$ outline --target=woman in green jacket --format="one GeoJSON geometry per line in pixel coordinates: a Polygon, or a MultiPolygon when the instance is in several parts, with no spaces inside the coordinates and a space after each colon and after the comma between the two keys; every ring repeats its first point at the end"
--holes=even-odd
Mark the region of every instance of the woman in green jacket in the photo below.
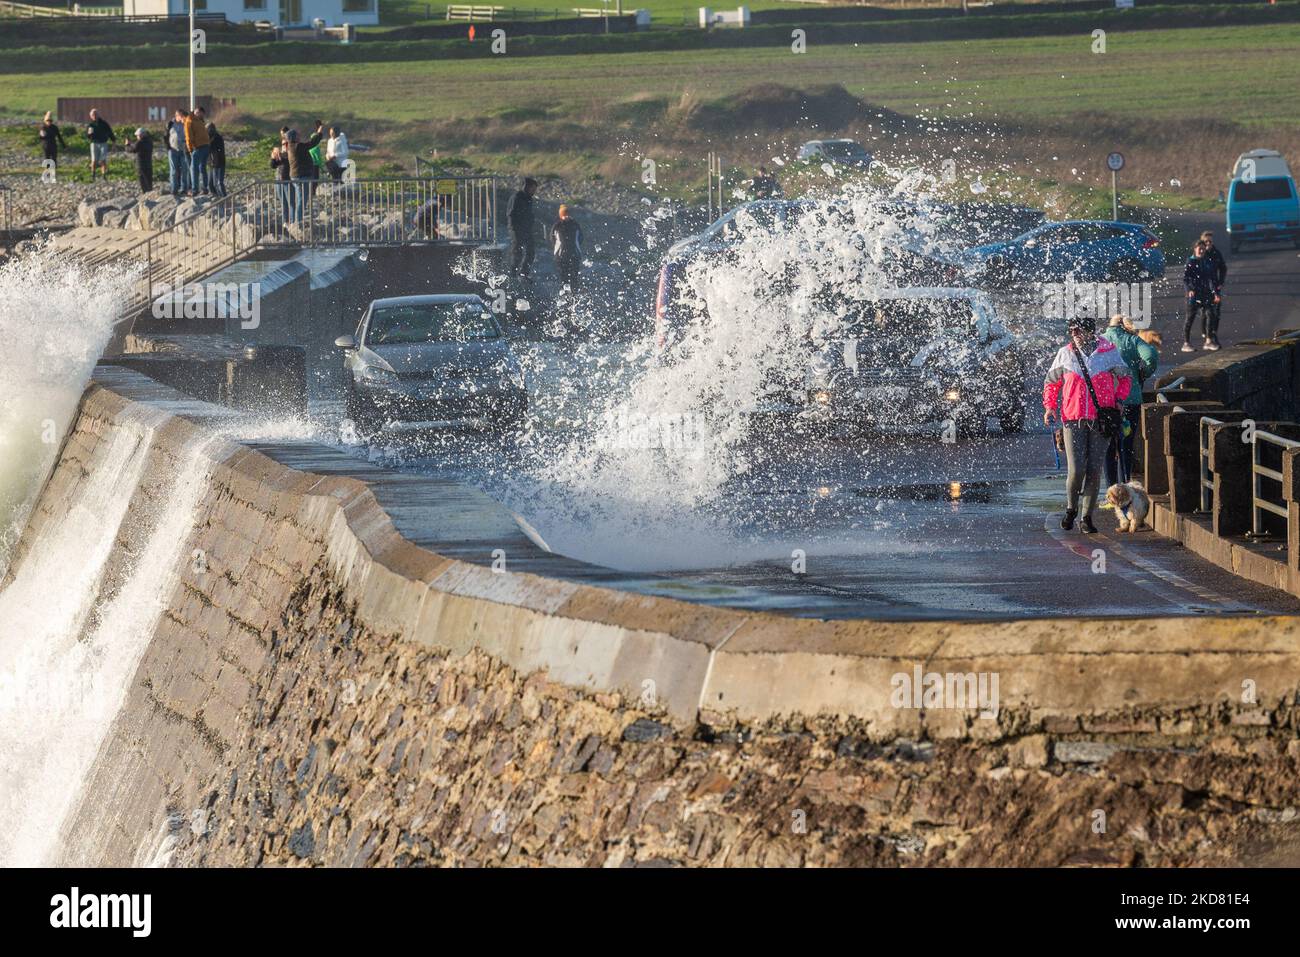
{"type": "Polygon", "coordinates": [[[1142,400],[1142,384],[1155,373],[1160,353],[1156,348],[1139,337],[1129,317],[1120,314],[1112,317],[1108,328],[1102,335],[1118,349],[1132,376],[1133,386],[1122,404],[1122,435],[1111,442],[1105,460],[1105,473],[1107,488],[1116,484],[1131,480],[1134,440],[1139,425],[1142,400]]]}

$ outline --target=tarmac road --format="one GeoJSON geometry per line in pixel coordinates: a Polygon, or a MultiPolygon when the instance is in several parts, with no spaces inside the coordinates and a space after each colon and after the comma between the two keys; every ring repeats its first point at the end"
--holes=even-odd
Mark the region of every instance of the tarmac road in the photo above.
{"type": "MultiPolygon", "coordinates": [[[[1111,512],[1101,511],[1100,534],[1088,536],[1058,528],[1064,500],[1064,469],[1055,464],[1050,435],[1038,422],[1041,368],[1025,384],[1033,430],[1021,435],[990,434],[973,441],[945,445],[934,434],[754,443],[753,466],[737,484],[729,507],[740,546],[723,561],[702,559],[698,568],[678,559],[661,569],[638,551],[647,544],[631,536],[620,541],[618,552],[585,553],[581,544],[565,553],[570,557],[628,569],[628,586],[645,590],[646,572],[693,584],[684,597],[701,585],[745,592],[745,607],[754,607],[754,593],[770,595],[770,608],[794,615],[901,619],[1010,618],[1071,616],[1244,615],[1300,612],[1300,599],[1238,579],[1150,531],[1121,536],[1111,512]]],[[[1300,324],[1300,252],[1280,244],[1229,253],[1221,215],[1177,214],[1173,218],[1190,238],[1213,227],[1230,266],[1219,336],[1225,345],[1300,324]]],[[[1192,357],[1177,351],[1182,342],[1182,263],[1170,263],[1166,279],[1156,287],[1154,327],[1163,334],[1162,369],[1192,357]]],[[[472,470],[466,475],[460,440],[409,462],[407,468],[477,480],[472,470]]],[[[584,362],[553,343],[550,362],[541,364],[536,388],[546,390],[546,366],[554,374],[581,375],[584,362]]],[[[689,518],[664,516],[664,535],[689,532],[689,518]]],[[[1055,349],[1048,336],[1040,336],[1044,363],[1055,349]]],[[[548,538],[544,519],[523,513],[548,538]]],[[[568,528],[565,541],[583,540],[568,528]]]]}

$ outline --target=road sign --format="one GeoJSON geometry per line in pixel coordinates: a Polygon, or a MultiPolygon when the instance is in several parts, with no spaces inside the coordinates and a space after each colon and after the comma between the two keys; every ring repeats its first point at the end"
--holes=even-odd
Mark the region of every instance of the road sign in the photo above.
{"type": "Polygon", "coordinates": [[[455,195],[458,190],[458,185],[456,179],[440,179],[435,182],[435,192],[439,195],[455,195]]]}
{"type": "Polygon", "coordinates": [[[1122,169],[1126,163],[1122,153],[1116,151],[1109,154],[1106,161],[1108,167],[1111,171],[1116,172],[1122,169]]]}

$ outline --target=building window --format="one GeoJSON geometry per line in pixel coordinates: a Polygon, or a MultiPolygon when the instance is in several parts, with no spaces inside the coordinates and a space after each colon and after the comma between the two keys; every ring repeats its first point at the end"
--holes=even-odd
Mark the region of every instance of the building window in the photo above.
{"type": "Polygon", "coordinates": [[[245,10],[266,10],[266,0],[243,0],[243,6],[245,10]]]}
{"type": "Polygon", "coordinates": [[[207,0],[194,0],[194,8],[196,11],[205,11],[207,8],[207,0]]]}
{"type": "Polygon", "coordinates": [[[347,13],[370,12],[374,11],[374,0],[342,0],[342,12],[347,13]]]}

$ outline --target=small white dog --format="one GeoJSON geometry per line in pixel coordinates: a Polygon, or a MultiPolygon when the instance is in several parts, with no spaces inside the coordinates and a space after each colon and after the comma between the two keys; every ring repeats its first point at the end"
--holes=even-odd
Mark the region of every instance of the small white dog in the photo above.
{"type": "Polygon", "coordinates": [[[1145,519],[1150,509],[1150,500],[1142,484],[1136,481],[1131,481],[1127,483],[1111,485],[1106,494],[1107,501],[1113,505],[1120,518],[1118,532],[1136,532],[1145,519]]]}

